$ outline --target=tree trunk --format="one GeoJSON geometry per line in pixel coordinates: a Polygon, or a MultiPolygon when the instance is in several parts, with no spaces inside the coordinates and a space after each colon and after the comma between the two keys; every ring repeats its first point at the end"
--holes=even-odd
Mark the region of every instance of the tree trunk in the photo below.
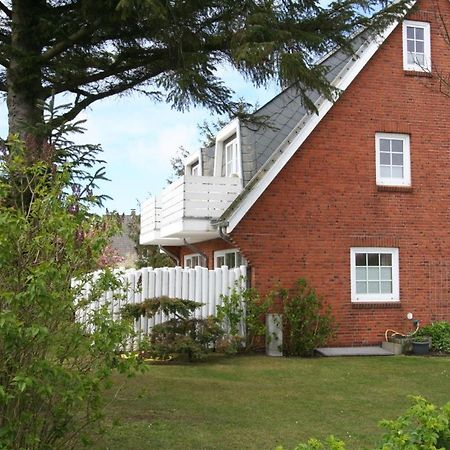
{"type": "Polygon", "coordinates": [[[17,134],[27,145],[27,149],[31,160],[39,159],[45,137],[43,112],[42,83],[42,71],[39,61],[43,46],[38,37],[43,34],[39,27],[44,25],[40,22],[40,16],[46,7],[46,0],[12,0],[12,26],[11,37],[12,53],[7,78],[7,99],[9,134],[17,134]]]}

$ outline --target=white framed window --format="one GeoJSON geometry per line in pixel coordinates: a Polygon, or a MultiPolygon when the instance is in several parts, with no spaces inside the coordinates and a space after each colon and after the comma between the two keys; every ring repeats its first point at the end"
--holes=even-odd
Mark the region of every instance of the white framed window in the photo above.
{"type": "Polygon", "coordinates": [[[224,175],[227,177],[239,174],[238,173],[238,142],[237,138],[236,138],[225,144],[224,151],[225,156],[224,175]]]}
{"type": "Polygon", "coordinates": [[[206,265],[203,257],[199,254],[190,254],[184,256],[184,268],[194,268],[197,266],[206,267],[206,265]]]}
{"type": "Polygon", "coordinates": [[[403,64],[404,70],[415,71],[431,71],[431,47],[430,24],[426,22],[410,21],[403,21],[403,64]]]}
{"type": "Polygon", "coordinates": [[[197,160],[197,162],[191,165],[191,175],[194,176],[199,176],[200,174],[199,167],[199,163],[197,160]]]}
{"type": "Polygon", "coordinates": [[[398,248],[362,248],[356,247],[351,249],[350,253],[351,267],[351,302],[396,302],[400,301],[399,290],[399,253],[398,248]]]}
{"type": "Polygon", "coordinates": [[[397,186],[411,186],[410,141],[409,135],[404,134],[382,133],[376,133],[376,181],[377,185],[397,186]]]}
{"type": "Polygon", "coordinates": [[[239,251],[235,249],[229,249],[227,250],[222,250],[214,252],[214,268],[219,268],[225,265],[229,268],[234,268],[239,267],[247,264],[245,259],[239,251]]]}

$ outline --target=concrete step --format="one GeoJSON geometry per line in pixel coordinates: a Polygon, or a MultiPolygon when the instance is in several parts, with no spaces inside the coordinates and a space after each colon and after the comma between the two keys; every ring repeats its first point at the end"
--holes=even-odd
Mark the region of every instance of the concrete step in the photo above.
{"type": "Polygon", "coordinates": [[[378,346],[366,346],[364,347],[327,347],[317,348],[316,351],[319,355],[327,357],[340,356],[393,356],[394,353],[383,348],[378,346]]]}

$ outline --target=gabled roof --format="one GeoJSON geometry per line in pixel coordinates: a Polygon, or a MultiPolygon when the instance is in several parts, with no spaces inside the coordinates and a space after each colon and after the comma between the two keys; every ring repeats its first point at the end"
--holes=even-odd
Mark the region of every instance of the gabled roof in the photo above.
{"type": "MultiPolygon", "coordinates": [[[[318,110],[317,114],[305,110],[293,87],[285,90],[261,108],[256,114],[267,116],[271,119],[271,126],[253,130],[246,125],[241,125],[241,143],[244,189],[216,223],[226,225],[227,233],[231,232],[316,127],[326,115],[333,105],[333,102],[314,92],[310,96],[318,110]]],[[[344,92],[365,66],[398,24],[396,20],[380,36],[370,36],[365,32],[361,33],[355,37],[352,43],[354,54],[350,56],[347,52],[338,49],[326,57],[321,63],[329,67],[327,78],[339,91],[344,92]]]]}

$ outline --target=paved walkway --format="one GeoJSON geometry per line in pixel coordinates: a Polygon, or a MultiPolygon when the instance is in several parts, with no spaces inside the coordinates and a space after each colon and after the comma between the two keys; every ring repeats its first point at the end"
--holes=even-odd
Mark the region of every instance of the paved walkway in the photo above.
{"type": "Polygon", "coordinates": [[[317,348],[316,350],[320,355],[328,357],[337,356],[391,356],[394,354],[380,347],[372,346],[368,346],[366,347],[331,347],[317,348]]]}

